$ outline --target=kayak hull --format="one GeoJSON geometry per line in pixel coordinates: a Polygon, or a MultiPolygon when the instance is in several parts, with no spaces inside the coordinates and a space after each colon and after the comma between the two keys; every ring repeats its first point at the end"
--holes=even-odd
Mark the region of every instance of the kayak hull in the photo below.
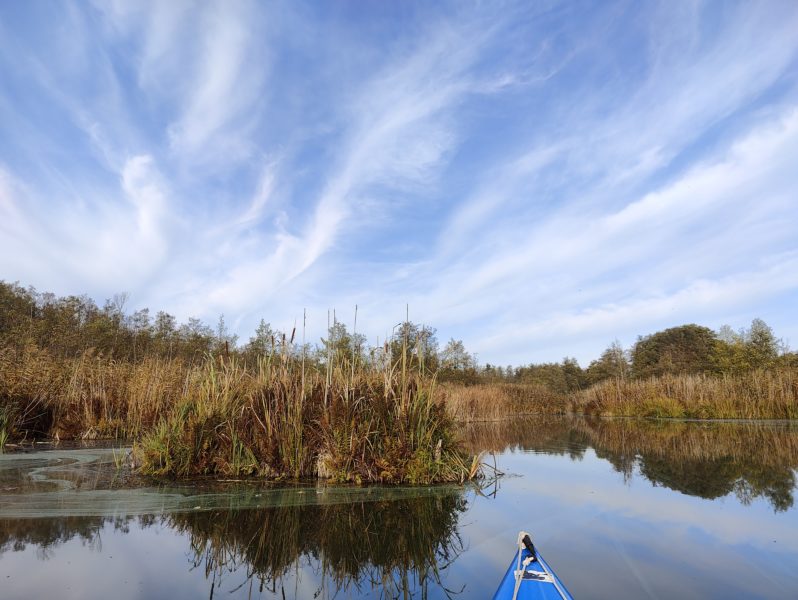
{"type": "MultiPolygon", "coordinates": [[[[524,600],[574,600],[570,594],[551,568],[545,561],[538,550],[537,553],[537,560],[528,565],[525,569],[526,573],[520,584],[516,600],[524,600]],[[550,581],[546,571],[556,580],[556,584],[550,581]]],[[[493,598],[495,600],[512,600],[516,584],[515,573],[518,561],[516,552],[493,598]]],[[[522,549],[522,561],[531,555],[527,549],[522,549]]]]}

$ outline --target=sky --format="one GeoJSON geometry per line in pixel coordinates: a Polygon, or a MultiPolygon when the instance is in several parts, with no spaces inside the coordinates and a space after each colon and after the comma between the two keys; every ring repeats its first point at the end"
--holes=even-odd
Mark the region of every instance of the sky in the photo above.
{"type": "Polygon", "coordinates": [[[439,341],[458,338],[483,362],[514,365],[576,357],[584,366],[616,338],[627,348],[639,335],[686,323],[740,328],[761,317],[793,347],[798,345],[798,5],[792,0],[761,2],[363,2],[124,1],[0,2],[0,279],[62,295],[86,293],[98,302],[127,291],[129,311],[145,307],[215,323],[220,314],[245,341],[262,318],[285,330],[307,317],[307,340],[323,335],[330,310],[352,330],[357,305],[357,328],[374,344],[405,318],[437,328],[439,341]]]}

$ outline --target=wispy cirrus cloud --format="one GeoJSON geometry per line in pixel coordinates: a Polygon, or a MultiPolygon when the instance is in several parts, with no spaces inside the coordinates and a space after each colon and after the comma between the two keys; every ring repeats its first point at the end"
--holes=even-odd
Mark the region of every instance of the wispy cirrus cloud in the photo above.
{"type": "Polygon", "coordinates": [[[556,2],[532,6],[328,5],[97,1],[93,5],[61,5],[45,20],[36,7],[0,7],[0,217],[0,277],[64,293],[88,292],[101,299],[123,289],[132,292],[133,303],[211,319],[223,311],[245,336],[261,316],[284,327],[308,308],[314,333],[325,327],[327,308],[361,306],[359,324],[370,336],[383,335],[411,304],[411,317],[438,326],[442,337],[459,336],[486,361],[555,360],[568,353],[587,361],[615,336],[628,343],[638,334],[681,322],[700,321],[711,325],[763,315],[786,337],[798,338],[787,308],[795,303],[798,285],[791,276],[795,258],[798,79],[798,11],[788,3],[739,6],[714,3],[580,6],[556,2]]]}

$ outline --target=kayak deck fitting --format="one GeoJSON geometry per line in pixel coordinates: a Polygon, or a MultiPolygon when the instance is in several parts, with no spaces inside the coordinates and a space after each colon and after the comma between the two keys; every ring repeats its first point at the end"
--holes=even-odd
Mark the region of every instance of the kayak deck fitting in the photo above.
{"type": "Polygon", "coordinates": [[[570,594],[534,546],[528,533],[521,531],[518,536],[518,551],[503,578],[494,596],[494,600],[530,600],[534,599],[573,600],[570,594]]]}

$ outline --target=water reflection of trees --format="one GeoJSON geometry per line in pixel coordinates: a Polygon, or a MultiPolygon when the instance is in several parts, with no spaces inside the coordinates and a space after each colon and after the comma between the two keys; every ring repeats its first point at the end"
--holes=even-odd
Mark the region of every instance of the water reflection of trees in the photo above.
{"type": "Polygon", "coordinates": [[[750,504],[755,498],[765,498],[776,511],[785,511],[793,505],[796,482],[795,470],[798,466],[798,426],[789,423],[745,422],[697,422],[626,419],[567,419],[546,418],[481,424],[470,427],[464,434],[465,443],[473,450],[482,448],[495,451],[522,450],[568,455],[573,459],[580,459],[587,448],[593,448],[597,456],[606,460],[628,480],[637,472],[655,485],[661,485],[689,495],[712,499],[734,493],[743,504],[750,504]]]}
{"type": "Polygon", "coordinates": [[[466,507],[466,501],[460,492],[440,495],[387,501],[358,502],[322,505],[317,504],[242,510],[237,509],[175,514],[168,518],[169,524],[190,537],[194,566],[203,568],[214,586],[229,572],[246,568],[247,582],[256,581],[259,588],[280,592],[284,576],[304,557],[313,558],[308,564],[317,572],[323,585],[330,585],[333,589],[358,590],[365,586],[385,597],[399,597],[418,590],[424,597],[430,585],[443,587],[440,574],[461,551],[461,541],[457,532],[458,516],[466,507]]]}
{"type": "Polygon", "coordinates": [[[324,591],[346,590],[348,596],[376,594],[384,598],[427,596],[433,587],[449,597],[461,590],[446,590],[441,575],[463,549],[458,530],[459,515],[466,510],[467,502],[463,491],[437,489],[426,496],[386,500],[356,501],[324,504],[323,489],[318,491],[320,503],[297,504],[296,490],[285,490],[285,504],[266,508],[241,508],[251,501],[241,495],[256,495],[255,488],[230,496],[229,506],[209,511],[178,512],[166,515],[122,518],[82,517],[0,520],[0,556],[7,551],[22,551],[33,545],[39,559],[49,559],[61,544],[74,540],[94,551],[102,551],[102,535],[111,523],[114,533],[127,533],[133,523],[143,528],[155,524],[168,526],[186,536],[190,543],[189,568],[203,569],[212,594],[256,587],[278,597],[294,595],[292,574],[304,564],[320,582],[317,597],[324,591]]]}
{"type": "MultiPolygon", "coordinates": [[[[119,518],[74,516],[67,517],[36,519],[0,519],[0,557],[8,551],[17,552],[25,551],[29,545],[34,547],[39,558],[43,560],[49,559],[54,553],[57,547],[74,539],[80,540],[82,544],[92,550],[100,552],[102,548],[101,531],[108,523],[112,523],[114,530],[124,533],[128,532],[132,518],[119,518]]],[[[146,517],[138,520],[143,524],[149,524],[154,517],[146,517]]]]}

